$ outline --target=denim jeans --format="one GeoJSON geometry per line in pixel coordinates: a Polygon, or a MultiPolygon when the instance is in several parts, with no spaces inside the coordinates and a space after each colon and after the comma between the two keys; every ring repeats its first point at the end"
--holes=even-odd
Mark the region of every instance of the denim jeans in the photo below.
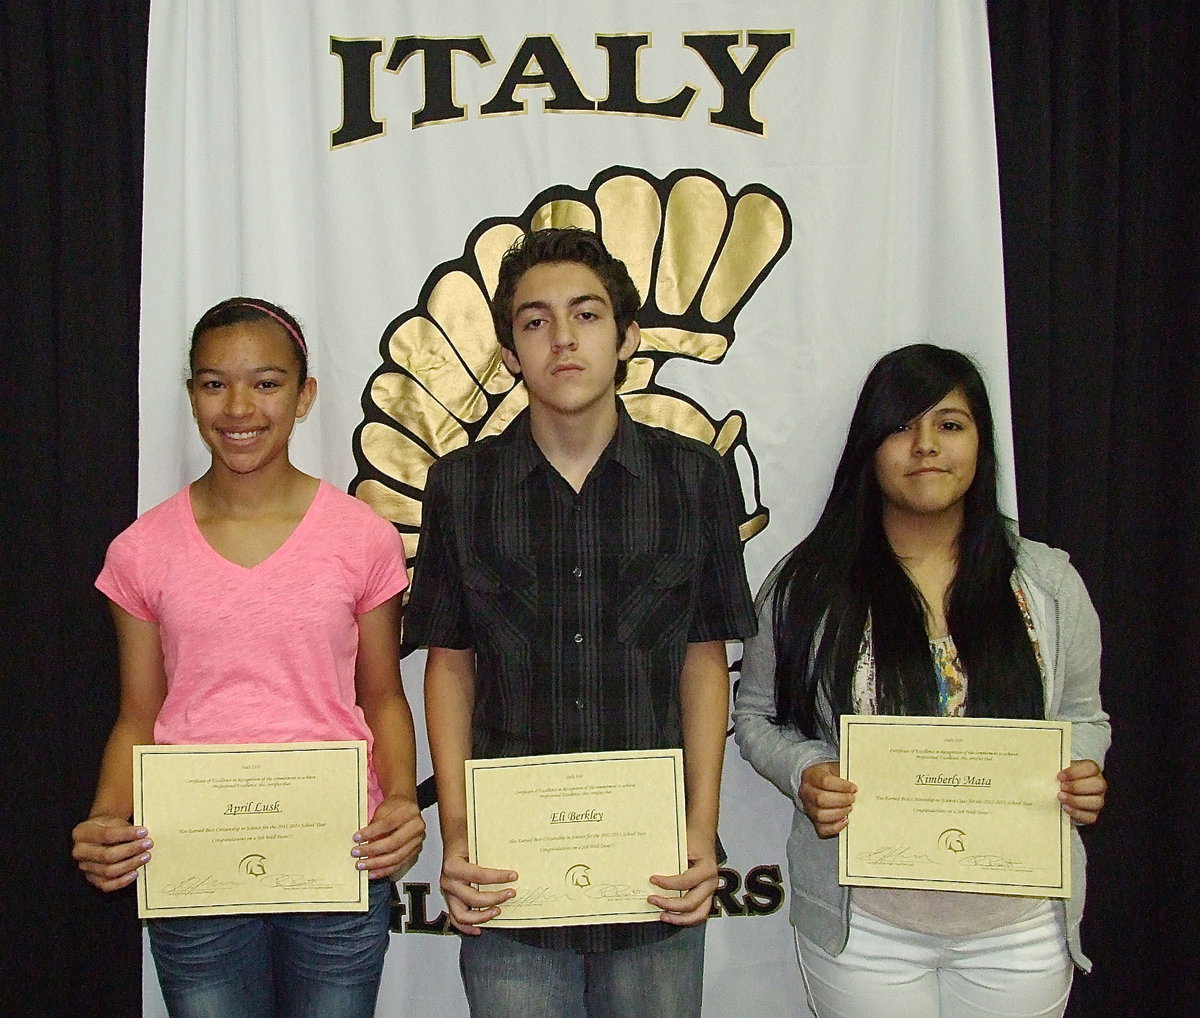
{"type": "Polygon", "coordinates": [[[702,998],[705,924],[683,930],[658,943],[619,950],[591,953],[533,947],[520,942],[501,930],[486,930],[478,937],[463,936],[460,957],[460,967],[472,1018],[568,1018],[585,1015],[594,1018],[699,1018],[702,998]]]}
{"type": "Polygon", "coordinates": [[[284,913],[152,919],[146,923],[163,997],[172,1018],[355,1018],[369,1018],[373,1015],[389,933],[391,881],[371,881],[368,912],[284,913]]]}

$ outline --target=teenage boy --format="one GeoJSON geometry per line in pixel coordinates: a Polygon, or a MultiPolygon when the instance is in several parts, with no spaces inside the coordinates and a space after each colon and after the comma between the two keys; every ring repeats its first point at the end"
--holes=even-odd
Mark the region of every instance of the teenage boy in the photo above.
{"type": "Polygon", "coordinates": [[[728,710],[727,640],[749,636],[756,625],[744,571],[728,471],[713,449],[665,430],[634,423],[615,394],[639,341],[639,295],[622,262],[610,255],[594,232],[550,228],[525,235],[503,258],[491,309],[505,366],[526,385],[529,407],[503,433],[449,454],[431,469],[426,490],[420,562],[405,620],[405,642],[429,647],[424,681],[427,728],[437,782],[444,853],[441,886],[453,924],[463,933],[460,964],[473,1017],[528,1018],[532,1015],[700,1016],[705,923],[717,883],[716,822],[728,710]],[[534,929],[485,929],[514,891],[482,891],[473,885],[512,882],[516,873],[468,863],[464,759],[676,746],[684,750],[689,867],[682,873],[650,877],[666,894],[649,896],[662,921],[534,929]]]}

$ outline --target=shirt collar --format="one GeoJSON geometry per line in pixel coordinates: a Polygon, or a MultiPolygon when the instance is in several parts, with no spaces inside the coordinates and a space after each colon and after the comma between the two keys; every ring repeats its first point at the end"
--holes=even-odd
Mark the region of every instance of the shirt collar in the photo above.
{"type": "MultiPolygon", "coordinates": [[[[650,454],[645,440],[634,423],[621,399],[617,398],[617,429],[615,435],[599,458],[593,474],[609,460],[614,461],[635,477],[646,477],[650,471],[650,454]]],[[[549,463],[532,437],[528,409],[524,409],[511,423],[504,433],[511,447],[511,455],[507,458],[507,482],[514,487],[523,482],[539,467],[549,463]]]]}
{"type": "Polygon", "coordinates": [[[515,486],[523,482],[545,459],[532,438],[528,408],[526,408],[517,416],[501,434],[501,440],[507,443],[510,447],[509,455],[502,460],[506,476],[505,480],[509,486],[515,486]]]}
{"type": "Polygon", "coordinates": [[[624,401],[617,398],[618,418],[617,432],[602,456],[601,461],[610,457],[635,477],[646,477],[650,471],[650,456],[646,441],[641,432],[635,425],[625,406],[624,401]]]}

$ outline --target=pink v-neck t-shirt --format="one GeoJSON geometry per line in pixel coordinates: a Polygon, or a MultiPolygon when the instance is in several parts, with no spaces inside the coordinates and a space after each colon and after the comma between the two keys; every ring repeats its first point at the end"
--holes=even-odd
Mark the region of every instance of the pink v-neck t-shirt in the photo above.
{"type": "MultiPolygon", "coordinates": [[[[221,557],[206,541],[194,519],[188,487],[149,511],[113,540],[95,586],[134,617],[159,625],[168,689],[153,732],[156,744],[212,744],[363,740],[373,746],[372,734],[356,701],[355,666],[358,644],[358,618],[404,589],[408,581],[403,547],[396,529],[363,503],[322,481],[306,514],[286,541],[266,560],[249,569],[221,557]]],[[[368,779],[368,797],[372,814],[382,795],[372,761],[368,779]]]]}

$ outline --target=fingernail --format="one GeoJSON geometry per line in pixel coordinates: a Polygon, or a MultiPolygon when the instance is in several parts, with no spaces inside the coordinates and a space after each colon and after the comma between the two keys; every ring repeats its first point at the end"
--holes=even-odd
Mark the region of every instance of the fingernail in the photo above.
{"type": "Polygon", "coordinates": [[[151,857],[148,852],[142,855],[139,860],[141,863],[145,863],[149,861],[151,857]]]}
{"type": "Polygon", "coordinates": [[[351,852],[352,857],[358,858],[363,855],[361,848],[354,848],[351,852]]]}
{"type": "Polygon", "coordinates": [[[356,863],[356,869],[360,870],[364,870],[368,867],[365,861],[360,861],[356,863]]]}
{"type": "Polygon", "coordinates": [[[153,847],[153,840],[146,838],[142,843],[142,847],[145,849],[149,849],[153,847]]]}
{"type": "Polygon", "coordinates": [[[148,832],[146,828],[142,827],[135,828],[135,838],[145,838],[148,832]]]}
{"type": "Polygon", "coordinates": [[[363,840],[361,833],[355,833],[353,836],[353,840],[357,843],[363,840]]]}

